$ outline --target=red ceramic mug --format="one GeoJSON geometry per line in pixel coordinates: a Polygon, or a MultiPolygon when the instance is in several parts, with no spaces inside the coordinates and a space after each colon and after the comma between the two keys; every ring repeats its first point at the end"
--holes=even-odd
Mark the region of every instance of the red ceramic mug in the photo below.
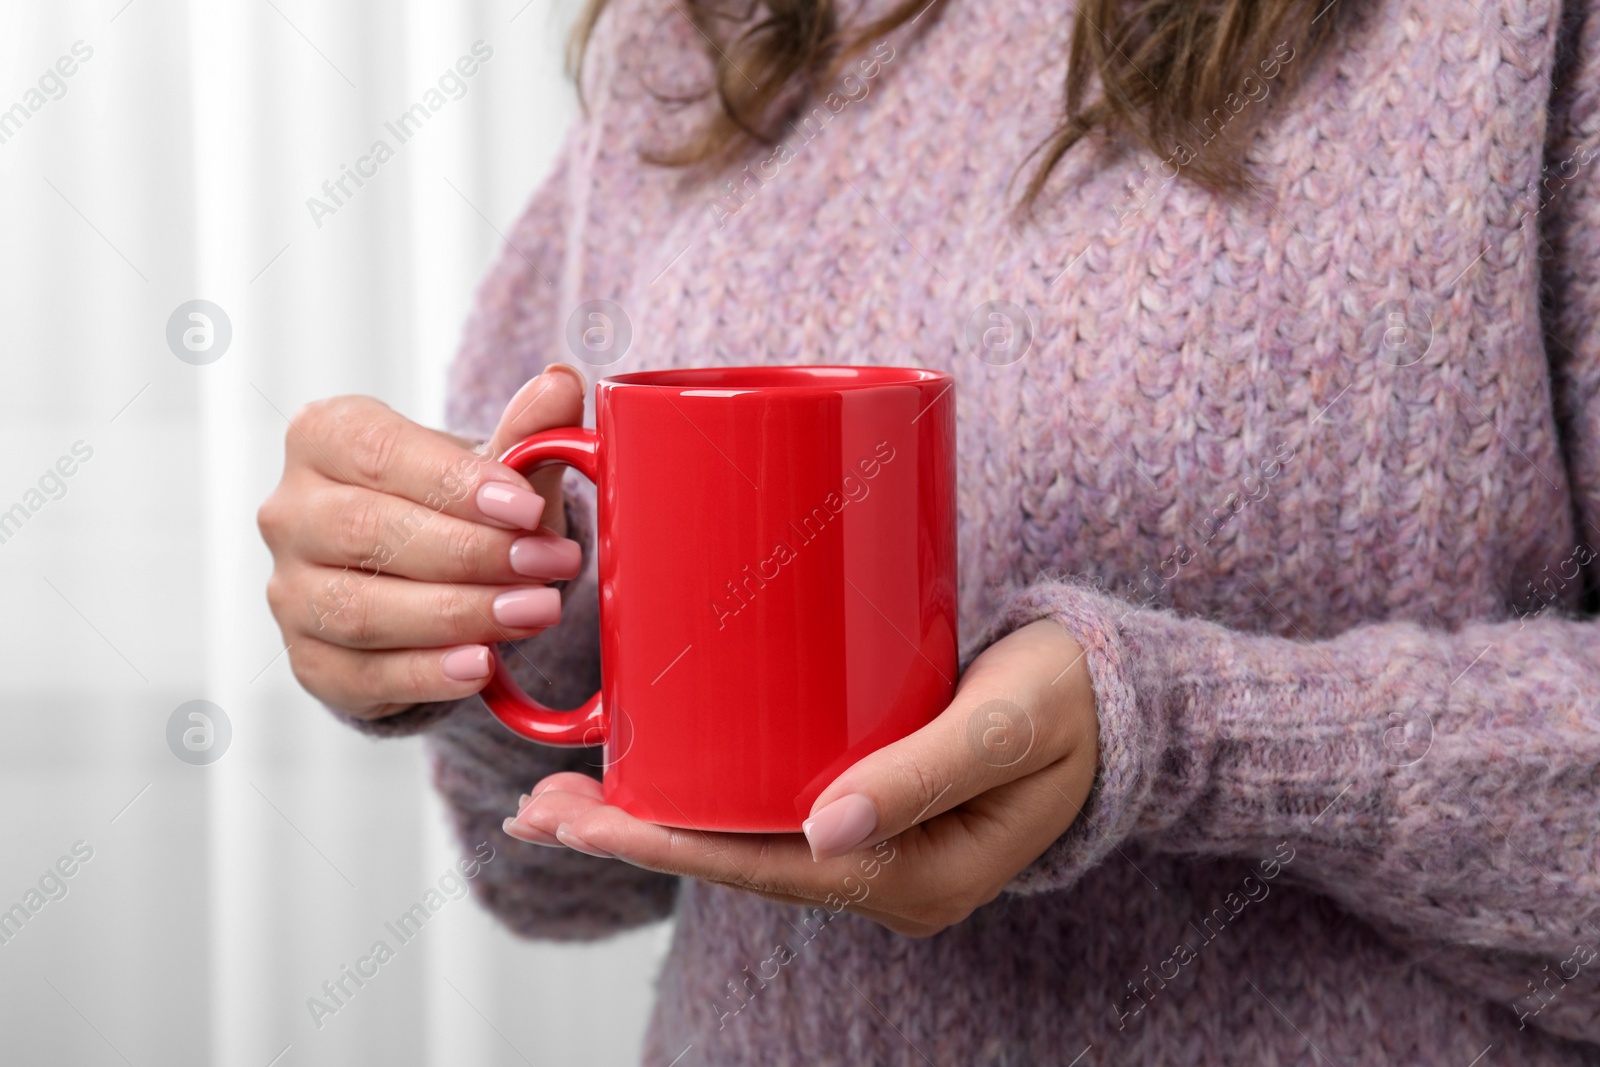
{"type": "Polygon", "coordinates": [[[652,823],[721,831],[796,832],[822,789],[852,762],[930,722],[950,701],[957,675],[956,539],[953,380],[934,371],[881,367],[798,366],[694,369],[628,374],[600,381],[595,394],[595,429],[561,428],[534,435],[506,451],[501,461],[525,473],[556,462],[571,465],[595,482],[602,687],[583,707],[570,711],[549,710],[522,691],[498,656],[484,698],[496,718],[521,736],[550,745],[604,745],[604,800],[652,823]]]}

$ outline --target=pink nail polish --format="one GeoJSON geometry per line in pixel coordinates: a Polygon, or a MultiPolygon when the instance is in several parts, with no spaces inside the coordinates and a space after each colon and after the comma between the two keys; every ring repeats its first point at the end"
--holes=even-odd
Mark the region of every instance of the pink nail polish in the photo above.
{"type": "Polygon", "coordinates": [[[497,596],[493,603],[493,614],[496,621],[505,626],[520,628],[542,627],[555,625],[560,619],[560,594],[558,590],[545,587],[536,587],[508,591],[497,596]]]}
{"type": "Polygon", "coordinates": [[[509,836],[529,843],[552,847],[562,847],[563,843],[554,836],[542,830],[519,823],[513,818],[506,818],[503,823],[503,831],[509,836]]]}
{"type": "Polygon", "coordinates": [[[526,529],[538,529],[544,509],[544,500],[533,492],[505,482],[489,482],[480,487],[476,495],[477,508],[486,517],[526,529]]]}
{"type": "Polygon", "coordinates": [[[616,858],[613,854],[589,843],[572,831],[570,824],[564,823],[557,828],[556,838],[563,844],[577,851],[601,858],[616,858]]]}
{"type": "Polygon", "coordinates": [[[568,538],[544,537],[523,537],[516,540],[510,548],[510,564],[513,570],[522,575],[552,579],[566,579],[576,576],[581,565],[582,549],[577,542],[568,538]]]}
{"type": "Polygon", "coordinates": [[[554,372],[564,372],[574,378],[581,389],[587,391],[587,379],[580,370],[568,364],[556,362],[549,365],[545,370],[544,374],[550,374],[554,372]]]}
{"type": "Polygon", "coordinates": [[[802,824],[802,829],[810,844],[814,860],[819,861],[847,853],[865,841],[877,826],[878,816],[872,801],[863,794],[851,793],[831,802],[802,824]]]}
{"type": "Polygon", "coordinates": [[[446,678],[458,681],[474,681],[487,677],[491,670],[487,646],[474,645],[458,648],[447,653],[441,659],[441,671],[446,678]]]}

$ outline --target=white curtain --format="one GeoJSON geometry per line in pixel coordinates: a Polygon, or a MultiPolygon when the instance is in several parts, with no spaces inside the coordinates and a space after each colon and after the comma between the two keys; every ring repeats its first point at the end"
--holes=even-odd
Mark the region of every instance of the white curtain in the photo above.
{"type": "Polygon", "coordinates": [[[295,685],[262,595],[269,564],[253,515],[280,473],[285,417],[306,400],[341,393],[372,393],[418,421],[441,422],[443,373],[478,279],[546,167],[574,105],[559,58],[573,0],[360,3],[320,0],[103,0],[43,4],[0,1],[0,414],[0,707],[0,1014],[6,1063],[275,1065],[634,1063],[668,929],[664,925],[592,946],[517,943],[469,900],[449,901],[403,946],[384,926],[423,898],[457,857],[415,740],[374,743],[338,725],[295,685]],[[382,939],[395,951],[360,987],[345,977],[338,1002],[324,992],[382,939]],[[169,342],[169,318],[194,299],[205,319],[176,316],[196,351],[169,342]],[[427,112],[403,141],[386,128],[419,102],[427,112]],[[195,720],[174,710],[198,699],[222,709],[195,720]],[[311,997],[338,1009],[313,1019],[311,997]]]}

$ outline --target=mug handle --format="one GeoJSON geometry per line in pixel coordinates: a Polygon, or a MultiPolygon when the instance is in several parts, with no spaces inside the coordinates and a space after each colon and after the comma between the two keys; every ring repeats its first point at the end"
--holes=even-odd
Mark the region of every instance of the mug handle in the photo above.
{"type": "MultiPolygon", "coordinates": [[[[604,744],[609,734],[609,724],[598,690],[581,707],[568,711],[552,710],[530,697],[512,676],[495,644],[489,645],[493,672],[481,695],[492,714],[508,729],[525,738],[551,746],[578,747],[604,744]]],[[[597,482],[599,437],[595,431],[581,427],[563,427],[536,433],[507,450],[498,461],[526,475],[549,465],[564,464],[573,467],[592,481],[597,482]]]]}

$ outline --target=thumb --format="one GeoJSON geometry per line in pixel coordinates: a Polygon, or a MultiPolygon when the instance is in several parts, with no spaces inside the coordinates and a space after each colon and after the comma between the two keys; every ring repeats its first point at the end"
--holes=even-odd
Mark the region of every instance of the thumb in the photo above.
{"type": "Polygon", "coordinates": [[[582,425],[587,384],[582,374],[568,364],[554,363],[521,387],[508,403],[487,445],[487,454],[496,458],[525,437],[543,430],[564,426],[582,425]]]}
{"type": "Polygon", "coordinates": [[[927,726],[866,756],[844,771],[818,796],[802,829],[819,861],[885,840],[988,792],[1028,777],[1067,757],[1095,758],[1096,744],[1074,731],[1084,717],[1063,714],[1043,680],[1068,675],[1093,699],[1082,651],[1056,622],[1029,624],[991,646],[969,667],[951,704],[927,726]]]}

